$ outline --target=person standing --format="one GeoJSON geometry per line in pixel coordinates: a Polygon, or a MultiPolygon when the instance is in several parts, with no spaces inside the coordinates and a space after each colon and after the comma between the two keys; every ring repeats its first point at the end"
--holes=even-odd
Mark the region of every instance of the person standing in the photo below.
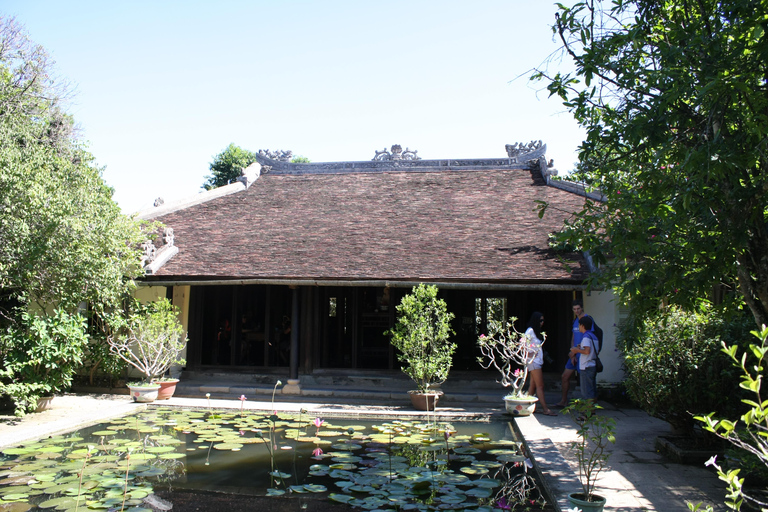
{"type": "Polygon", "coordinates": [[[597,346],[598,342],[597,338],[592,331],[593,325],[593,319],[586,315],[579,319],[579,327],[582,337],[579,346],[570,348],[570,355],[579,354],[579,371],[581,392],[584,399],[589,400],[595,400],[597,397],[596,376],[597,372],[596,365],[597,346]]]}
{"type": "Polygon", "coordinates": [[[540,408],[536,408],[535,412],[540,412],[545,415],[552,416],[557,415],[547,407],[544,391],[544,384],[542,367],[543,365],[543,345],[545,336],[542,331],[544,320],[542,313],[538,312],[534,312],[531,316],[525,334],[529,338],[528,354],[527,358],[530,362],[527,366],[530,382],[528,394],[531,396],[538,396],[540,408]]]}
{"type": "MultiPolygon", "coordinates": [[[[569,357],[567,361],[561,377],[561,385],[562,393],[561,400],[555,406],[560,407],[564,407],[568,405],[568,395],[570,387],[570,382],[574,373],[579,367],[580,353],[569,352],[569,357]]],[[[571,348],[579,346],[581,342],[583,335],[579,327],[579,320],[584,317],[589,317],[584,311],[582,300],[574,300],[572,304],[572,310],[575,316],[572,327],[572,333],[571,348]]]]}

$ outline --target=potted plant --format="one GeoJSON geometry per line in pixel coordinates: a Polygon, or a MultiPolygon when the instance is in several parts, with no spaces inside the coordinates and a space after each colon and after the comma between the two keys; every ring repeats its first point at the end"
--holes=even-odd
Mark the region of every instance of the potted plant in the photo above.
{"type": "Polygon", "coordinates": [[[605,498],[594,493],[595,484],[599,474],[606,466],[610,453],[606,451],[607,443],[615,443],[615,419],[607,416],[597,414],[597,410],[602,408],[590,400],[577,399],[562,411],[570,415],[578,425],[578,439],[572,443],[572,447],[577,457],[579,468],[579,477],[582,484],[582,492],[572,493],[568,496],[569,502],[574,506],[584,511],[591,510],[602,511],[606,502],[605,498]]]}
{"type": "Polygon", "coordinates": [[[528,366],[536,356],[536,347],[531,347],[531,340],[525,335],[517,331],[514,326],[516,318],[512,317],[506,323],[506,328],[502,327],[501,322],[495,321],[490,322],[488,335],[481,334],[478,339],[478,345],[484,357],[477,358],[481,366],[486,369],[493,367],[499,371],[501,375],[500,383],[505,387],[512,386],[512,391],[504,397],[506,411],[515,416],[528,416],[534,412],[538,398],[527,394],[523,389],[528,375],[528,366]]]}
{"type": "Polygon", "coordinates": [[[135,311],[122,320],[116,335],[110,336],[108,342],[113,353],[138,370],[144,377],[142,382],[128,384],[133,400],[140,402],[150,402],[157,399],[160,385],[157,381],[174,364],[185,364],[179,356],[186,346],[187,339],[177,317],[176,308],[166,299],[144,305],[136,304],[135,311]]]}
{"type": "Polygon", "coordinates": [[[404,296],[400,304],[396,307],[398,318],[395,327],[386,333],[391,336],[391,344],[399,350],[398,358],[403,365],[402,370],[417,384],[417,389],[409,392],[415,408],[422,410],[433,410],[442,393],[434,388],[446,380],[452,365],[452,356],[456,348],[456,343],[450,340],[450,336],[455,332],[449,327],[454,315],[448,311],[445,301],[437,298],[438,290],[437,286],[420,284],[412,289],[411,293],[404,296]]]}

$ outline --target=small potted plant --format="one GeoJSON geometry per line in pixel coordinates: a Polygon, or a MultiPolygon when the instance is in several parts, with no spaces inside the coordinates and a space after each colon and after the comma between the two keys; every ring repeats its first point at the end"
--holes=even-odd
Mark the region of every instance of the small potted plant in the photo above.
{"type": "Polygon", "coordinates": [[[488,335],[481,334],[478,339],[478,345],[484,357],[477,358],[481,366],[486,369],[493,367],[498,370],[501,375],[500,383],[505,387],[512,386],[512,391],[504,397],[506,411],[515,416],[528,416],[534,412],[538,398],[527,394],[523,389],[528,375],[528,366],[536,356],[536,347],[531,347],[531,340],[525,335],[517,331],[514,326],[516,318],[512,317],[506,323],[506,328],[502,327],[501,322],[491,322],[488,335]]]}
{"type": "Polygon", "coordinates": [[[160,385],[157,381],[174,364],[185,364],[179,356],[186,346],[187,339],[177,317],[176,308],[166,299],[143,305],[135,305],[136,311],[121,320],[115,335],[108,337],[111,352],[141,372],[144,378],[142,382],[128,384],[133,400],[139,402],[151,402],[157,399],[160,385]]]}
{"type": "Polygon", "coordinates": [[[562,411],[570,415],[578,426],[578,439],[572,443],[572,447],[577,457],[579,468],[579,477],[582,484],[582,492],[573,493],[569,494],[568,498],[571,505],[584,511],[591,510],[602,511],[606,502],[605,498],[594,493],[595,485],[599,474],[606,466],[610,453],[606,449],[609,443],[615,443],[615,419],[607,416],[597,414],[597,410],[602,408],[590,400],[577,399],[562,411]]]}
{"type": "Polygon", "coordinates": [[[396,308],[399,317],[394,328],[387,332],[391,337],[391,344],[399,350],[398,359],[403,363],[402,370],[417,384],[417,389],[409,392],[414,407],[420,410],[433,410],[442,393],[434,388],[446,380],[452,365],[452,357],[457,344],[449,339],[454,332],[449,325],[455,315],[448,311],[445,301],[437,298],[438,290],[437,286],[420,284],[412,289],[411,293],[404,296],[400,304],[396,308]]]}

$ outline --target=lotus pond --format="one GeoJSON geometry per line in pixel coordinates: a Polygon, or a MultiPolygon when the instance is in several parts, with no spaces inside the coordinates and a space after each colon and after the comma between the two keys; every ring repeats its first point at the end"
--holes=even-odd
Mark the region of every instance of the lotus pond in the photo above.
{"type": "Polygon", "coordinates": [[[222,411],[157,408],[64,435],[56,436],[4,450],[0,462],[0,511],[22,511],[36,509],[72,511],[79,510],[150,511],[154,491],[183,489],[263,496],[277,500],[311,495],[367,510],[475,510],[480,511],[550,509],[522,445],[507,422],[366,421],[321,419],[303,412],[270,414],[254,411],[222,411]]]}

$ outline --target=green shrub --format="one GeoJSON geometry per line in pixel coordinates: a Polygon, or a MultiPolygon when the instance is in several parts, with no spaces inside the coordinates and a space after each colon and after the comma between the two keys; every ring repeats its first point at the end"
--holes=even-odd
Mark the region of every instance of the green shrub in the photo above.
{"type": "Polygon", "coordinates": [[[721,342],[744,344],[749,341],[751,323],[746,319],[724,320],[707,308],[694,312],[685,311],[677,307],[670,307],[657,315],[642,322],[629,343],[629,336],[624,336],[624,347],[627,391],[632,400],[649,413],[667,421],[674,427],[684,432],[692,432],[694,425],[693,415],[705,414],[714,411],[728,415],[739,412],[743,407],[739,397],[734,397],[731,390],[739,390],[739,372],[721,350],[721,342]]]}
{"type": "Polygon", "coordinates": [[[436,286],[422,284],[413,288],[412,293],[404,296],[400,304],[396,307],[398,315],[397,323],[392,330],[387,332],[391,337],[391,344],[399,350],[398,358],[404,364],[403,371],[414,380],[421,392],[427,391],[430,384],[438,384],[445,381],[452,365],[452,357],[457,345],[448,338],[454,333],[449,324],[455,316],[447,310],[446,301],[437,298],[438,290],[436,286]]]}
{"type": "Polygon", "coordinates": [[[38,315],[23,311],[19,317],[19,321],[6,329],[0,336],[0,352],[3,366],[0,372],[0,394],[7,395],[14,401],[16,415],[23,415],[34,410],[40,397],[63,391],[70,387],[75,370],[82,364],[83,352],[89,336],[85,332],[85,319],[80,316],[57,309],[50,315],[38,315]]]}

